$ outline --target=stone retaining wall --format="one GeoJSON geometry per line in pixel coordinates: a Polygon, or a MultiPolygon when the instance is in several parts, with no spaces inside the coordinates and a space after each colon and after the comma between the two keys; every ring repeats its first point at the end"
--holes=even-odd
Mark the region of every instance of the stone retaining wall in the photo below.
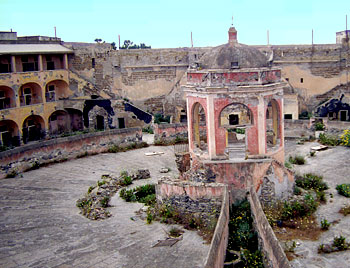
{"type": "Polygon", "coordinates": [[[115,129],[101,132],[97,132],[43,141],[28,144],[8,151],[0,152],[0,158],[1,162],[0,169],[0,179],[6,177],[8,173],[21,172],[41,166],[46,164],[60,162],[75,158],[99,153],[107,151],[109,146],[113,144],[123,147],[129,145],[130,143],[142,141],[142,132],[140,128],[130,128],[128,129],[115,129]]]}
{"type": "Polygon", "coordinates": [[[260,202],[253,186],[249,191],[248,199],[250,203],[252,215],[254,220],[254,224],[259,237],[260,248],[263,252],[266,259],[265,267],[283,268],[287,268],[291,267],[285,254],[268,221],[262,209],[260,202]]]}
{"type": "Polygon", "coordinates": [[[297,120],[286,119],[284,120],[285,136],[287,138],[298,138],[303,136],[307,137],[311,135],[314,135],[314,132],[309,128],[311,128],[311,124],[310,120],[297,120]]]}
{"type": "MultiPolygon", "coordinates": [[[[170,124],[155,124],[154,127],[154,135],[155,133],[154,140],[157,141],[172,141],[177,138],[175,137],[187,139],[188,137],[188,124],[186,123],[174,123],[170,124]]],[[[201,137],[206,136],[206,126],[204,125],[200,125],[199,128],[201,137]]]]}

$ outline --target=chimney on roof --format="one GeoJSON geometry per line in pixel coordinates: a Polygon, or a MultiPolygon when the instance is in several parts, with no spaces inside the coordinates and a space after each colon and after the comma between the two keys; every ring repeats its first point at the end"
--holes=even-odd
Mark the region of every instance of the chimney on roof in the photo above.
{"type": "Polygon", "coordinates": [[[238,42],[237,39],[237,32],[235,28],[236,27],[231,26],[229,29],[228,33],[229,37],[229,44],[232,46],[238,42]]]}

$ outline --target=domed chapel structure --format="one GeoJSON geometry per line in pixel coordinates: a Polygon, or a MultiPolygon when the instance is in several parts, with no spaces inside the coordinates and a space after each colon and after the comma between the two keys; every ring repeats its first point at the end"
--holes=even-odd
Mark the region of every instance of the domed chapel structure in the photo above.
{"type": "Polygon", "coordinates": [[[272,68],[267,56],[253,47],[238,43],[236,30],[232,25],[228,32],[229,39],[227,44],[216,47],[209,51],[193,66],[187,71],[187,83],[185,87],[187,98],[188,130],[190,152],[193,159],[200,160],[229,160],[234,162],[241,161],[251,158],[264,158],[269,157],[284,164],[284,137],[283,114],[283,87],[286,83],[281,80],[281,70],[277,68],[272,68]]]}

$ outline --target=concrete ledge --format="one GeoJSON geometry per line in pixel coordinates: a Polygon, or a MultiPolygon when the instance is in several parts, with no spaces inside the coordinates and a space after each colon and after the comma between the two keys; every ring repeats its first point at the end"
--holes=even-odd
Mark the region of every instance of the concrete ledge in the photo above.
{"type": "Polygon", "coordinates": [[[229,229],[228,226],[230,216],[229,213],[229,197],[227,187],[224,187],[223,198],[220,214],[214,233],[211,243],[209,251],[205,261],[204,268],[222,268],[224,265],[224,261],[225,259],[228,240],[229,229]]]}
{"type": "Polygon", "coordinates": [[[254,224],[259,237],[260,247],[263,252],[266,259],[267,259],[267,263],[265,263],[265,267],[284,268],[289,268],[291,267],[287,258],[285,254],[268,221],[262,209],[260,202],[254,189],[254,187],[250,187],[248,199],[250,203],[252,215],[254,220],[254,224]]]}

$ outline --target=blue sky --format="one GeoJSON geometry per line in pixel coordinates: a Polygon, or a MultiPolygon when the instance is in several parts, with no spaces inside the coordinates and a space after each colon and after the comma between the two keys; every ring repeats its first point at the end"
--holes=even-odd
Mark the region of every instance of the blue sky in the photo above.
{"type": "Polygon", "coordinates": [[[190,46],[191,42],[190,35],[192,30],[194,46],[215,46],[227,42],[227,33],[233,15],[239,42],[252,45],[267,43],[267,29],[270,33],[270,44],[311,44],[311,32],[314,28],[314,43],[335,43],[335,32],[345,30],[345,17],[347,13],[349,18],[348,29],[350,25],[350,0],[296,0],[292,1],[276,0],[269,1],[241,0],[216,0],[212,1],[182,0],[173,1],[149,0],[55,0],[0,0],[0,31],[8,31],[12,28],[19,36],[30,35],[54,36],[54,26],[57,26],[57,36],[68,42],[94,42],[95,38],[100,38],[107,42],[118,42],[118,33],[122,41],[128,39],[136,43],[142,42],[155,48],[183,47],[190,46]]]}

